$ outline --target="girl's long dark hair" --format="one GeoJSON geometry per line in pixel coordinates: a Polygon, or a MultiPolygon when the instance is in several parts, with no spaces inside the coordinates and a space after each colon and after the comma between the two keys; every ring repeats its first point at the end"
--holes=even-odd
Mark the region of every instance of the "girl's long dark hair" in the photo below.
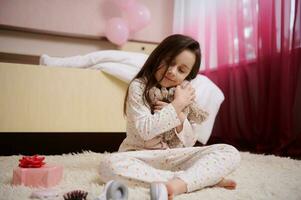
{"type": "MultiPolygon", "coordinates": [[[[150,55],[139,72],[133,79],[130,83],[134,80],[138,78],[144,78],[146,81],[145,89],[143,93],[143,100],[146,105],[150,105],[149,90],[154,86],[158,85],[158,82],[155,77],[155,74],[159,67],[163,61],[168,67],[171,63],[175,58],[175,57],[185,50],[189,50],[195,54],[196,59],[191,71],[189,75],[185,79],[189,81],[196,77],[199,71],[200,66],[201,62],[201,53],[199,43],[195,40],[190,37],[184,35],[178,34],[173,35],[169,36],[162,41],[154,50],[150,55]]],[[[124,114],[126,117],[126,105],[128,94],[129,87],[128,86],[126,93],[124,101],[124,114]]]]}

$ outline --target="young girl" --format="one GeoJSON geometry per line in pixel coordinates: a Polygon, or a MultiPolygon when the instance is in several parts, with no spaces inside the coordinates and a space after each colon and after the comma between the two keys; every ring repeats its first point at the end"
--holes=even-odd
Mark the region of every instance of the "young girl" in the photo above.
{"type": "MultiPolygon", "coordinates": [[[[240,161],[240,156],[238,151],[232,146],[224,144],[218,144],[209,146],[193,147],[196,142],[196,134],[194,128],[194,122],[188,120],[186,115],[183,111],[185,108],[194,102],[195,92],[189,81],[196,77],[199,70],[201,59],[200,47],[198,42],[191,38],[183,35],[176,34],[170,36],[163,40],[151,54],[140,71],[131,82],[128,88],[124,104],[124,112],[127,118],[127,136],[119,148],[119,152],[107,155],[102,160],[100,166],[100,173],[102,181],[106,182],[113,179],[121,181],[128,184],[132,183],[146,186],[151,184],[151,199],[171,199],[176,195],[201,189],[208,186],[218,186],[230,189],[234,189],[236,185],[235,181],[223,178],[236,169],[240,161]],[[160,87],[170,88],[175,87],[175,91],[173,101],[169,103],[161,101],[152,104],[149,95],[149,90],[154,87],[162,88],[160,87]],[[177,139],[179,148],[171,148],[163,138],[163,133],[172,130],[177,139]]],[[[207,114],[205,110],[202,112],[207,114]]]]}

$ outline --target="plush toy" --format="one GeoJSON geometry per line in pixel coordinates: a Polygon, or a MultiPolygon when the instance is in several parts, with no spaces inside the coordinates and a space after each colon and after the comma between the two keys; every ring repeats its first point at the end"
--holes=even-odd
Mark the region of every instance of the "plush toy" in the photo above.
{"type": "MultiPolygon", "coordinates": [[[[152,87],[149,91],[149,95],[151,102],[152,106],[158,101],[163,101],[168,103],[172,102],[174,98],[175,88],[175,87],[168,89],[164,87],[161,87],[161,89],[157,87],[152,87]]],[[[187,117],[187,119],[191,122],[200,124],[201,123],[207,119],[208,115],[208,113],[200,108],[196,103],[197,102],[193,102],[183,110],[183,112],[187,117]]],[[[183,146],[176,135],[175,136],[175,132],[172,128],[172,130],[166,132],[162,134],[163,136],[163,140],[167,143],[170,148],[180,147],[184,147],[183,146]]]]}

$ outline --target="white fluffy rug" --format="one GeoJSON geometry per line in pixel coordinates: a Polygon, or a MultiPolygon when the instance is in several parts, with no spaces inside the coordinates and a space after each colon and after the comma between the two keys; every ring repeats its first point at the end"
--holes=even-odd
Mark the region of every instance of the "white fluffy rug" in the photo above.
{"type": "MultiPolygon", "coordinates": [[[[238,185],[236,190],[228,190],[220,188],[207,188],[193,193],[180,195],[175,198],[177,200],[198,200],[202,199],[211,200],[223,199],[228,200],[238,199],[245,200],[251,199],[262,200],[272,199],[287,200],[301,200],[301,161],[287,158],[282,158],[270,155],[259,155],[241,152],[242,159],[240,167],[233,173],[229,177],[237,181],[238,185]]],[[[99,180],[97,172],[99,162],[103,154],[91,152],[85,152],[78,154],[70,154],[58,156],[46,156],[47,163],[57,163],[64,166],[64,176],[62,182],[56,188],[63,193],[78,189],[84,190],[88,192],[88,199],[92,200],[102,192],[103,185],[99,180]]],[[[15,200],[28,199],[33,188],[21,186],[12,186],[11,181],[13,168],[17,166],[18,160],[21,156],[2,156],[0,159],[0,199],[6,200],[15,199],[15,200]]],[[[149,199],[149,194],[147,189],[139,187],[129,189],[129,200],[145,200],[149,199]]]]}

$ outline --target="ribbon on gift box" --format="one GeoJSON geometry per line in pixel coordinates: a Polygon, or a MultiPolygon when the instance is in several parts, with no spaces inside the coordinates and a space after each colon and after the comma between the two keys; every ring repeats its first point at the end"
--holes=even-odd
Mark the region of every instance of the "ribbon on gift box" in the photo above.
{"type": "Polygon", "coordinates": [[[39,168],[43,166],[44,164],[45,166],[45,162],[42,161],[46,158],[45,157],[36,155],[32,156],[23,156],[22,159],[19,159],[19,167],[24,168],[39,168]]]}

